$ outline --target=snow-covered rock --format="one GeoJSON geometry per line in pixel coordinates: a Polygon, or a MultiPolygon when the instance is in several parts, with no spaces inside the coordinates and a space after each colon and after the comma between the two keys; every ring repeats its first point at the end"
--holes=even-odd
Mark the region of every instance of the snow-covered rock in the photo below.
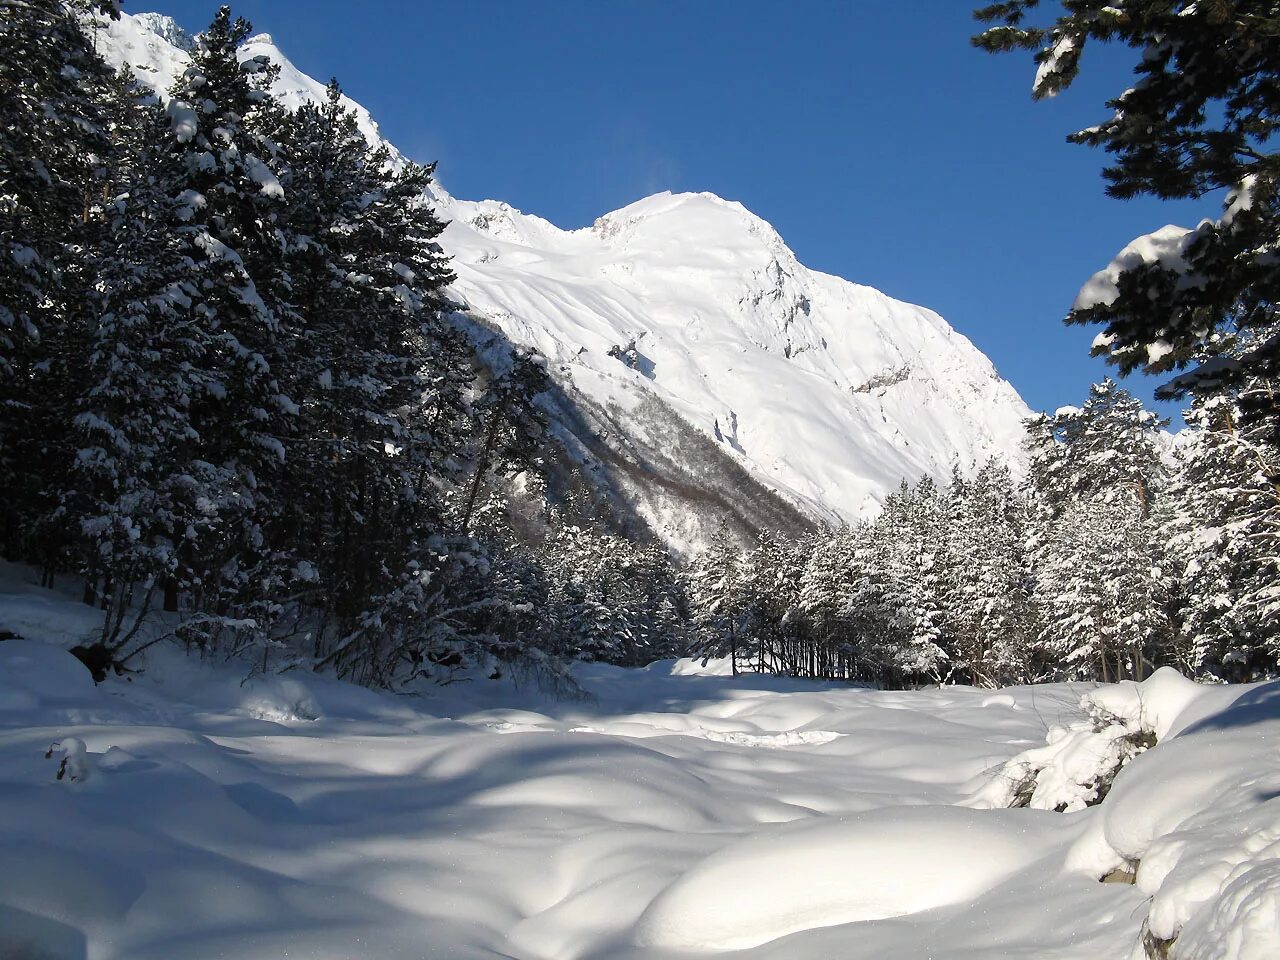
{"type": "Polygon", "coordinates": [[[1051,728],[1047,745],[1024,751],[1005,763],[1000,774],[973,798],[975,806],[1006,805],[1033,781],[1029,806],[1072,811],[1101,799],[1063,859],[1066,870],[1089,878],[1130,877],[1149,904],[1141,937],[1133,946],[1132,960],[1161,956],[1199,960],[1259,960],[1280,955],[1280,754],[1280,682],[1245,685],[1202,685],[1163,667],[1144,681],[1103,685],[1082,697],[1081,708],[1091,719],[1051,728]],[[1155,745],[1135,747],[1133,738],[1142,733],[1155,745]]]}

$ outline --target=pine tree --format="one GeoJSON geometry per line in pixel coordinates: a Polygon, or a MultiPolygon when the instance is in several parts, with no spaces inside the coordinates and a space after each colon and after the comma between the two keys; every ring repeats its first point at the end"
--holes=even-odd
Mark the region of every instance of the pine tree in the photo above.
{"type": "Polygon", "coordinates": [[[195,608],[206,613],[211,636],[225,629],[239,639],[265,645],[279,612],[277,600],[293,566],[286,549],[267,540],[275,502],[269,492],[278,484],[293,403],[282,391],[276,369],[287,335],[288,312],[278,295],[285,284],[279,221],[284,212],[284,192],[271,165],[275,145],[254,128],[255,113],[270,109],[272,71],[259,61],[241,66],[236,50],[251,28],[223,7],[200,37],[189,66],[170,94],[167,109],[171,130],[167,145],[184,171],[178,189],[190,212],[193,267],[210,277],[201,289],[204,328],[212,339],[201,374],[221,388],[192,397],[189,415],[199,440],[199,459],[227,481],[223,496],[211,502],[221,536],[199,555],[192,555],[195,608]]]}
{"type": "Polygon", "coordinates": [[[69,464],[72,447],[68,434],[69,394],[85,350],[82,304],[93,277],[81,269],[80,254],[95,230],[91,205],[98,197],[104,159],[110,148],[99,101],[110,73],[86,34],[80,16],[98,8],[115,15],[114,5],[56,0],[28,0],[0,7],[0,90],[0,260],[0,489],[5,490],[6,514],[0,522],[0,553],[40,563],[48,577],[65,563],[66,527],[54,520],[56,489],[69,464]]]}
{"type": "Polygon", "coordinates": [[[721,521],[706,548],[694,559],[689,572],[690,592],[696,612],[697,641],[693,654],[705,658],[729,656],[731,660],[731,670],[736,675],[739,668],[739,648],[746,602],[742,550],[730,534],[725,523],[721,521]]]}
{"type": "Polygon", "coordinates": [[[469,429],[465,392],[471,384],[470,356],[459,336],[442,321],[440,289],[453,278],[435,242],[442,226],[421,197],[430,181],[431,168],[395,165],[385,148],[373,148],[361,134],[336,82],[330,83],[324,103],[306,104],[278,122],[275,133],[289,242],[284,251],[289,284],[280,294],[292,319],[276,370],[292,411],[282,482],[289,495],[276,536],[296,544],[316,572],[313,593],[329,608],[344,634],[361,615],[369,598],[389,588],[411,562],[424,563],[415,541],[437,537],[431,556],[449,547],[442,538],[446,512],[438,483],[454,479],[447,462],[458,455],[469,429]]]}
{"type": "Polygon", "coordinates": [[[16,377],[13,354],[21,340],[38,341],[44,325],[61,323],[66,300],[56,295],[64,244],[72,237],[74,223],[85,220],[98,167],[109,148],[100,104],[95,97],[107,80],[108,68],[94,51],[79,14],[95,8],[112,9],[103,4],[68,4],[60,0],[26,0],[0,8],[0,38],[5,54],[0,67],[0,83],[7,93],[0,101],[0,241],[6,254],[0,264],[0,373],[16,377]]]}
{"type": "Polygon", "coordinates": [[[1242,429],[1237,405],[1227,398],[1217,398],[1196,405],[1187,414],[1189,436],[1177,451],[1177,466],[1160,518],[1179,586],[1178,629],[1174,649],[1177,664],[1188,672],[1233,680],[1255,679],[1273,673],[1280,662],[1280,490],[1280,460],[1274,447],[1259,436],[1262,431],[1242,429]]]}
{"type": "Polygon", "coordinates": [[[943,600],[952,639],[954,664],[975,684],[999,685],[1030,680],[1034,673],[1030,655],[1036,631],[1032,621],[1030,591],[1034,582],[1026,550],[1028,512],[1007,467],[993,460],[983,466],[971,483],[955,474],[947,492],[946,577],[943,600]]]}
{"type": "Polygon", "coordinates": [[[536,405],[537,399],[550,385],[543,358],[520,347],[501,352],[495,359],[487,383],[480,384],[481,400],[475,406],[481,440],[470,485],[465,499],[460,526],[464,532],[469,528],[479,492],[491,472],[499,475],[523,470],[532,463],[540,447],[547,420],[545,413],[536,405]]]}
{"type": "Polygon", "coordinates": [[[891,667],[899,682],[939,681],[946,669],[947,654],[942,645],[945,630],[940,559],[943,555],[945,515],[939,491],[931,478],[925,476],[911,489],[904,482],[896,495],[887,498],[883,514],[875,523],[881,529],[883,601],[891,612],[890,626],[892,633],[891,667]]]}
{"type": "Polygon", "coordinates": [[[879,684],[897,682],[893,668],[903,644],[901,633],[902,621],[895,580],[888,559],[898,551],[893,539],[895,528],[880,517],[874,522],[861,524],[853,530],[852,549],[849,553],[848,576],[841,601],[840,617],[848,632],[848,658],[852,665],[851,678],[879,684]]]}
{"type": "Polygon", "coordinates": [[[1152,513],[1165,478],[1157,435],[1162,423],[1126,392],[1107,380],[1093,386],[1083,408],[1064,407],[1051,418],[1032,419],[1030,475],[1035,498],[1043,504],[1034,538],[1037,573],[1036,595],[1042,620],[1042,651],[1050,661],[1068,665],[1067,674],[1112,680],[1127,676],[1141,679],[1169,638],[1168,590],[1160,539],[1152,513]]]}
{"type": "Polygon", "coordinates": [[[158,590],[165,592],[171,610],[176,592],[199,589],[193,559],[217,548],[225,535],[218,517],[234,507],[240,487],[233,472],[204,458],[200,426],[191,412],[226,395],[227,383],[213,361],[219,343],[205,291],[240,279],[232,260],[200,258],[210,239],[206,229],[192,222],[197,199],[185,189],[186,165],[166,145],[167,120],[154,110],[127,136],[156,145],[121,166],[115,177],[131,177],[118,197],[105,207],[104,233],[98,252],[97,287],[87,306],[94,319],[72,409],[78,449],[72,472],[63,486],[59,509],[74,527],[80,570],[88,579],[90,592],[100,584],[105,619],[101,643],[114,657],[146,614],[158,590]]]}
{"type": "Polygon", "coordinates": [[[813,675],[814,671],[801,631],[800,601],[802,577],[811,547],[806,540],[789,540],[763,530],[744,570],[748,601],[749,627],[745,634],[746,646],[742,653],[754,660],[759,672],[772,671],[796,676],[813,675]]]}
{"type": "Polygon", "coordinates": [[[1076,80],[1084,52],[1091,43],[1123,44],[1136,51],[1135,83],[1108,103],[1113,116],[1067,138],[1072,142],[1103,147],[1114,159],[1104,171],[1108,194],[1123,199],[1146,194],[1164,199],[1199,197],[1216,190],[1228,191],[1222,217],[1189,230],[1166,228],[1134,242],[1083,289],[1067,322],[1103,325],[1094,349],[1125,372],[1136,369],[1159,373],[1190,367],[1160,390],[1161,396],[1214,395],[1248,378],[1275,378],[1280,371],[1280,336],[1255,338],[1246,352],[1224,350],[1234,333],[1273,326],[1280,281],[1272,260],[1280,235],[1280,161],[1272,143],[1280,121],[1280,13],[1272,0],[1170,0],[1166,2],[1117,4],[1102,0],[1062,3],[1057,15],[1039,25],[1028,25],[1039,0],[1011,0],[981,8],[974,16],[994,25],[973,39],[987,51],[1035,50],[1038,67],[1032,95],[1050,97],[1076,80]]]}
{"type": "Polygon", "coordinates": [[[846,526],[821,539],[814,547],[803,570],[798,607],[807,628],[808,641],[817,648],[817,658],[823,666],[819,674],[833,677],[846,677],[851,675],[859,655],[854,634],[848,620],[845,600],[853,566],[854,531],[846,526]]]}

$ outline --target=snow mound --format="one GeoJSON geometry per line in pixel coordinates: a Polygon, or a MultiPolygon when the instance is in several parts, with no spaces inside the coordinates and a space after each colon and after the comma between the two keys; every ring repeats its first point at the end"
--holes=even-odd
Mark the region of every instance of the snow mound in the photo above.
{"type": "Polygon", "coordinates": [[[0,641],[0,711],[25,710],[77,701],[94,695],[94,682],[87,668],[71,654],[46,644],[22,640],[0,641]]]}
{"type": "Polygon", "coordinates": [[[66,648],[82,643],[100,632],[102,625],[102,613],[93,607],[79,603],[68,603],[64,597],[25,582],[21,573],[15,565],[0,563],[0,637],[7,633],[21,639],[66,648]]]}
{"type": "Polygon", "coordinates": [[[1280,956],[1280,754],[1280,682],[1231,687],[1199,685],[1165,669],[1141,683],[1123,682],[1087,693],[1080,704],[1094,719],[1051,730],[1046,745],[1014,756],[987,794],[988,800],[1011,801],[1019,777],[1036,777],[1029,806],[1074,810],[1102,793],[1103,800],[1065,856],[1066,870],[1095,878],[1117,873],[1133,876],[1138,892],[1150,899],[1142,935],[1133,948],[1133,960],[1156,956],[1185,957],[1200,960],[1258,960],[1280,956]],[[1135,733],[1150,735],[1154,747],[1132,749],[1135,733]]]}
{"type": "Polygon", "coordinates": [[[1079,702],[1088,719],[1050,729],[1045,746],[1026,750],[1006,762],[1000,775],[976,796],[974,806],[1022,805],[1070,812],[1101,800],[1065,856],[1066,871],[1095,878],[1130,876],[1149,906],[1141,934],[1132,947],[1132,960],[1165,957],[1205,960],[1258,960],[1280,956],[1280,753],[1280,682],[1235,686],[1197,684],[1164,667],[1142,683],[1127,681],[1090,691],[1079,702]]]}
{"type": "MultiPolygon", "coordinates": [[[[1280,755],[1273,744],[1280,739],[1280,682],[1231,688],[1202,688],[1211,698],[1223,692],[1234,697],[1234,703],[1195,722],[1141,756],[1119,773],[1092,832],[1082,839],[1074,855],[1076,863],[1113,863],[1142,861],[1149,881],[1157,868],[1146,862],[1155,844],[1193,821],[1205,825],[1232,816],[1245,816],[1256,807],[1268,805],[1273,816],[1280,816],[1280,808],[1271,799],[1280,796],[1280,755]]],[[[1179,857],[1186,844],[1179,845],[1179,857]]]]}
{"type": "Polygon", "coordinates": [[[1127,680],[1094,691],[1084,697],[1084,704],[1095,712],[1114,717],[1130,728],[1150,731],[1159,741],[1167,736],[1178,719],[1190,705],[1210,689],[1183,676],[1170,667],[1162,667],[1141,683],[1127,680]]]}
{"type": "MultiPolygon", "coordinates": [[[[1259,862],[1231,866],[1218,896],[1202,910],[1190,917],[1178,936],[1178,957],[1193,957],[1199,960],[1271,960],[1280,955],[1280,850],[1273,841],[1264,852],[1268,859],[1259,862]]],[[[1161,907],[1175,899],[1166,895],[1158,900],[1161,907]]],[[[1184,903],[1192,898],[1182,897],[1184,903]]]]}
{"type": "Polygon", "coordinates": [[[806,824],[738,842],[708,857],[662,892],[645,911],[636,927],[636,941],[642,946],[699,951],[723,951],[749,948],[801,931],[855,922],[892,918],[971,900],[1042,857],[1053,843],[1036,817],[948,807],[919,807],[876,811],[831,823],[806,824]]]}

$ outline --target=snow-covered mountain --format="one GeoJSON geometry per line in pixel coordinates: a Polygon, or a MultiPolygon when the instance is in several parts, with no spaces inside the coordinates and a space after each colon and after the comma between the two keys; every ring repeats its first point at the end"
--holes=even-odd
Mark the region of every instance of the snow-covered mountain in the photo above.
{"type": "MultiPolygon", "coordinates": [[[[1016,462],[1025,404],[980,351],[935,313],[802,265],[771,226],[739,204],[710,194],[657,194],[601,217],[590,227],[568,231],[498,201],[458,201],[440,188],[433,197],[450,225],[442,239],[459,275],[453,291],[482,325],[546,355],[557,386],[555,427],[569,454],[606,491],[677,545],[703,539],[709,519],[726,515],[739,530],[800,528],[813,519],[852,519],[867,513],[904,478],[945,477],[956,462],[964,468],[994,455],[1016,462]]],[[[166,17],[141,13],[106,25],[101,43],[108,60],[131,65],[140,78],[163,93],[186,64],[191,37],[166,17]]],[[[246,42],[244,57],[266,55],[282,68],[276,91],[288,104],[321,97],[324,85],[298,71],[266,34],[246,42]]],[[[352,102],[365,136],[379,141],[378,127],[365,109],[352,102]]]]}

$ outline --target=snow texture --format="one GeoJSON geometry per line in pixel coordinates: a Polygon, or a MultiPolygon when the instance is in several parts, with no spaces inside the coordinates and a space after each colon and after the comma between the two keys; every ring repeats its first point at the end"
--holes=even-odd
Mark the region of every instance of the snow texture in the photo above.
{"type": "Polygon", "coordinates": [[[0,956],[152,960],[260,960],[264,957],[465,958],[676,960],[691,953],[778,960],[1041,957],[1075,960],[1141,955],[1142,937],[1174,942],[1174,957],[1257,960],[1280,951],[1280,841],[1279,684],[1198,688],[1161,675],[1140,685],[1017,687],[995,693],[961,687],[896,693],[727,672],[725,662],[665,661],[640,670],[581,665],[574,671],[588,698],[557,702],[528,682],[471,680],[411,697],[386,695],[301,673],[247,679],[245,665],[186,658],[178,649],[151,647],[141,674],[95,685],[65,648],[86,638],[94,610],[23,582],[19,568],[0,569],[0,629],[44,638],[0,641],[0,956]],[[1080,721],[1082,695],[1163,729],[1166,738],[1125,766],[1104,802],[1076,813],[988,809],[982,794],[994,771],[1053,727],[1080,721]],[[1136,885],[1096,882],[1120,865],[1137,866],[1136,885]],[[77,779],[55,779],[62,757],[75,760],[77,779]]]}
{"type": "Polygon", "coordinates": [[[1189,268],[1186,258],[1186,252],[1199,236],[1198,230],[1172,225],[1167,225],[1154,232],[1138,237],[1125,246],[1106,267],[1094,274],[1082,287],[1073,304],[1073,311],[1084,310],[1113,304],[1120,295],[1118,284],[1120,274],[1144,265],[1156,265],[1179,274],[1186,274],[1189,268]]]}

